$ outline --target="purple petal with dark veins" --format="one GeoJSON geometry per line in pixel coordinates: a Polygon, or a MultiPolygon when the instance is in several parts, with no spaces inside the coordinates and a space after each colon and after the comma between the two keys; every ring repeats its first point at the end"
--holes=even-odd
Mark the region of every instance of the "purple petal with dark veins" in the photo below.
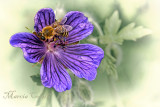
{"type": "Polygon", "coordinates": [[[83,39],[91,34],[94,28],[94,26],[89,22],[87,17],[84,16],[84,14],[78,11],[73,11],[69,12],[64,16],[67,17],[67,21],[64,23],[67,25],[69,25],[73,27],[71,31],[70,30],[68,38],[65,39],[70,43],[73,43],[77,41],[79,41],[83,39]]]}
{"type": "Polygon", "coordinates": [[[34,21],[35,23],[34,28],[36,32],[38,32],[42,31],[42,30],[45,26],[50,25],[53,23],[54,23],[55,20],[55,16],[54,11],[50,8],[42,8],[44,9],[40,9],[35,16],[34,21]]]}
{"type": "Polygon", "coordinates": [[[41,81],[44,86],[50,88],[52,88],[53,87],[56,91],[61,92],[67,90],[69,90],[72,86],[72,84],[71,79],[69,75],[63,66],[54,55],[53,53],[47,52],[42,64],[40,72],[41,77],[41,81]]]}
{"type": "Polygon", "coordinates": [[[84,78],[90,81],[95,79],[96,77],[97,71],[96,71],[100,63],[104,56],[104,51],[99,47],[94,45],[88,44],[79,44],[75,45],[65,46],[67,47],[63,49],[59,49],[59,51],[57,55],[56,56],[59,61],[59,62],[63,63],[63,65],[70,69],[74,74],[80,78],[84,78]]]}
{"type": "Polygon", "coordinates": [[[10,44],[14,47],[19,47],[23,50],[24,56],[24,57],[28,62],[33,63],[38,62],[45,53],[46,49],[43,42],[39,40],[39,38],[33,34],[32,33],[22,32],[21,33],[17,33],[13,35],[10,39],[10,44]]]}

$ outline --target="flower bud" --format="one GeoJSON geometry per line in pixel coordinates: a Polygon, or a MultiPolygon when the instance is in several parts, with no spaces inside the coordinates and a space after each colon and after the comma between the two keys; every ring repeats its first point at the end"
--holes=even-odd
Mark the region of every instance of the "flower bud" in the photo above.
{"type": "Polygon", "coordinates": [[[59,107],[59,105],[56,99],[56,97],[54,93],[54,90],[49,88],[44,87],[44,88],[41,94],[36,96],[34,95],[31,96],[35,98],[37,97],[38,98],[36,104],[36,106],[45,107],[59,107]]]}
{"type": "Polygon", "coordinates": [[[93,93],[90,86],[85,82],[84,81],[80,81],[78,82],[77,93],[79,97],[86,105],[89,104],[89,105],[93,104],[92,100],[93,102],[93,93]]]}
{"type": "Polygon", "coordinates": [[[58,99],[61,106],[62,107],[73,107],[74,102],[73,99],[74,101],[73,97],[72,90],[68,90],[66,91],[65,91],[61,93],[58,94],[58,99]]]}

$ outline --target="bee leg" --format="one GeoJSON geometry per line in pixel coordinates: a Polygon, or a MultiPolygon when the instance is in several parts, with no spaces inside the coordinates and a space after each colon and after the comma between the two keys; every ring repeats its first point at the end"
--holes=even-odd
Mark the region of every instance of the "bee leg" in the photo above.
{"type": "Polygon", "coordinates": [[[66,46],[68,43],[68,41],[63,42],[65,43],[66,46]]]}
{"type": "Polygon", "coordinates": [[[63,37],[65,37],[65,31],[62,36],[63,37]]]}
{"type": "Polygon", "coordinates": [[[24,27],[31,33],[33,33],[33,31],[27,27],[24,27]]]}
{"type": "Polygon", "coordinates": [[[64,46],[62,46],[62,48],[64,51],[65,52],[66,51],[66,47],[64,46]]]}
{"type": "Polygon", "coordinates": [[[65,32],[67,33],[66,36],[67,37],[68,37],[69,33],[70,32],[65,32]]]}
{"type": "Polygon", "coordinates": [[[58,34],[57,36],[56,34],[53,38],[54,41],[58,40],[59,38],[58,34]]]}
{"type": "Polygon", "coordinates": [[[31,66],[34,67],[39,64],[38,62],[33,65],[31,66]]]}

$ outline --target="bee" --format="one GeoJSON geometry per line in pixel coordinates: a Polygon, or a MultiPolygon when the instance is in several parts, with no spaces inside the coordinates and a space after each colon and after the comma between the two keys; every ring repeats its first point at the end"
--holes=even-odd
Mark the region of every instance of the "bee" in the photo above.
{"type": "Polygon", "coordinates": [[[63,17],[65,18],[55,21],[56,22],[52,24],[52,28],[53,27],[55,32],[53,32],[53,35],[56,35],[55,39],[60,36],[64,37],[68,37],[69,31],[73,30],[72,29],[72,26],[68,25],[64,25],[67,20],[67,17],[63,17]]]}
{"type": "Polygon", "coordinates": [[[52,25],[44,27],[41,32],[37,33],[39,34],[33,33],[34,34],[38,37],[43,41],[50,41],[51,40],[56,41],[56,40],[61,38],[62,37],[68,37],[69,31],[73,30],[72,29],[72,26],[68,25],[64,25],[67,20],[67,17],[62,18],[64,19],[56,20],[52,25]]]}

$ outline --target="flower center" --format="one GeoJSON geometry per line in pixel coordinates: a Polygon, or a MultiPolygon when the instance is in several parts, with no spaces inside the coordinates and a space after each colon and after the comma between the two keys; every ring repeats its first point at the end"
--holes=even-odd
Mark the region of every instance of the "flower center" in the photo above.
{"type": "Polygon", "coordinates": [[[55,43],[53,42],[49,43],[46,43],[47,50],[51,52],[53,52],[55,49],[55,43]]]}

